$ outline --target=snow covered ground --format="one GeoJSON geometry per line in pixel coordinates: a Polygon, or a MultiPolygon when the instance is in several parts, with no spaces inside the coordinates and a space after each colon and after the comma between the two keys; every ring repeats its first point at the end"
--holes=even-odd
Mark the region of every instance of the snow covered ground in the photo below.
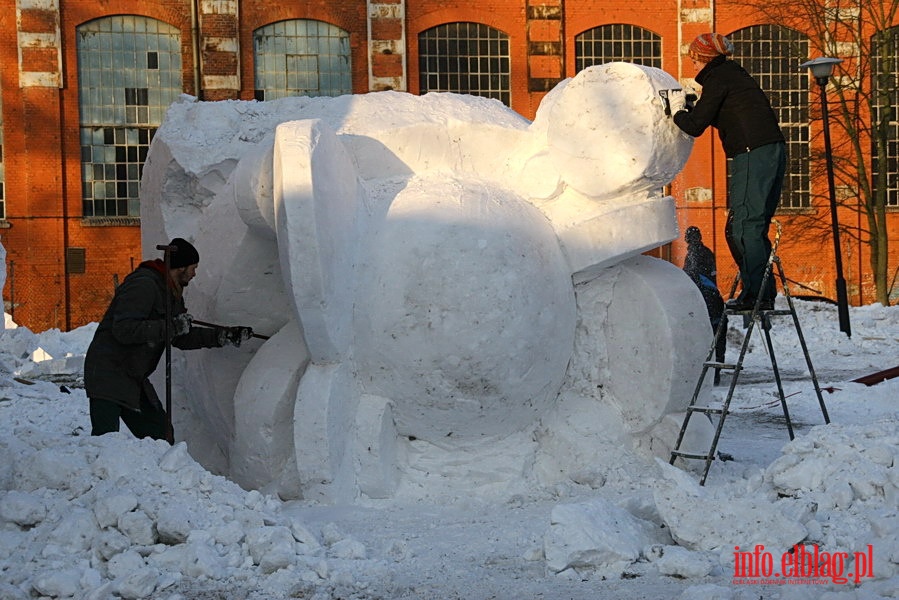
{"type": "MultiPolygon", "coordinates": [[[[899,378],[868,387],[850,380],[899,364],[899,309],[870,306],[852,309],[852,339],[839,332],[835,306],[798,301],[799,317],[832,423],[826,426],[790,319],[776,316],[772,335],[797,438],[790,443],[760,331],[756,330],[719,448],[734,460],[714,463],[705,488],[697,486],[698,474],[653,462],[623,448],[618,459],[570,482],[493,502],[447,494],[412,504],[389,502],[364,506],[329,506],[300,501],[286,503],[236,485],[203,469],[188,455],[185,445],[135,440],[129,433],[90,438],[87,402],[76,376],[94,325],[63,334],[56,330],[35,334],[23,328],[0,330],[0,599],[51,598],[267,599],[272,598],[412,599],[615,598],[752,599],[899,598],[899,430],[896,406],[899,378]],[[818,572],[784,571],[793,559],[818,572]],[[784,551],[801,543],[804,548],[783,558],[784,551]]],[[[728,356],[735,356],[743,331],[732,320],[728,356]]],[[[726,395],[728,376],[714,396],[726,395]]]]}

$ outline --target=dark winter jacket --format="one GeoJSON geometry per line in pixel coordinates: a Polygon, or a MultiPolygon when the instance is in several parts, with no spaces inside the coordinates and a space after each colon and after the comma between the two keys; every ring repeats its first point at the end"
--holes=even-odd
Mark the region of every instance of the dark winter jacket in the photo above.
{"type": "Polygon", "coordinates": [[[705,276],[717,286],[717,271],[715,255],[712,251],[700,241],[688,242],[687,247],[687,253],[685,258],[683,270],[693,279],[698,282],[699,276],[705,276]]]}
{"type": "Polygon", "coordinates": [[[708,63],[696,76],[697,83],[702,86],[702,94],[691,111],[679,111],[673,118],[678,127],[691,136],[698,137],[711,125],[717,129],[725,154],[729,158],[765,145],[785,141],[776,116],[765,94],[751,75],[735,62],[721,55],[708,63]]]}
{"type": "MultiPolygon", "coordinates": [[[[165,328],[166,294],[171,295],[171,316],[186,312],[183,299],[175,293],[172,285],[166,286],[164,263],[158,260],[144,262],[119,285],[108,309],[98,326],[85,358],[84,379],[86,395],[90,398],[112,401],[126,408],[139,411],[142,386],[150,384],[146,381],[156,368],[165,350],[165,328]]],[[[173,346],[184,350],[219,346],[217,332],[209,328],[194,327],[187,333],[172,339],[173,346]]]]}
{"type": "Polygon", "coordinates": [[[703,296],[713,328],[716,327],[723,314],[724,308],[724,301],[717,286],[716,275],[716,263],[714,253],[700,241],[688,244],[683,270],[694,282],[700,290],[703,296]]]}

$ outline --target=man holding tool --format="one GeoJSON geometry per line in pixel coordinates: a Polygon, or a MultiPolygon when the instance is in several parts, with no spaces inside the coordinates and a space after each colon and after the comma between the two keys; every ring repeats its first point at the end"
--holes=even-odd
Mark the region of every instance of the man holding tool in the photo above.
{"type": "Polygon", "coordinates": [[[120,418],[137,438],[149,437],[174,442],[171,423],[170,372],[170,350],[172,346],[184,350],[219,347],[227,345],[237,346],[254,335],[250,327],[196,327],[185,306],[183,291],[196,274],[199,256],[195,247],[183,238],[175,238],[166,246],[158,246],[164,253],[164,259],[143,261],[117,288],[112,301],[97,328],[85,358],[84,376],[85,390],[89,399],[92,435],[100,435],[119,430],[120,418]],[[157,369],[162,354],[166,353],[166,407],[162,404],[148,377],[157,369]]]}

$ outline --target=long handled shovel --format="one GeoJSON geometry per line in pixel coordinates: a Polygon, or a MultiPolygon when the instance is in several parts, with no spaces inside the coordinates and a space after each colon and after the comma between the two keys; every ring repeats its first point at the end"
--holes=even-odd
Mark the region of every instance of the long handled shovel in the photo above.
{"type": "Polygon", "coordinates": [[[165,387],[166,439],[170,444],[174,444],[174,439],[172,421],[171,388],[171,319],[172,308],[171,293],[168,288],[169,288],[171,276],[171,253],[177,251],[177,247],[173,245],[157,245],[156,248],[164,251],[165,277],[166,281],[165,290],[165,321],[164,325],[165,345],[165,387]]]}

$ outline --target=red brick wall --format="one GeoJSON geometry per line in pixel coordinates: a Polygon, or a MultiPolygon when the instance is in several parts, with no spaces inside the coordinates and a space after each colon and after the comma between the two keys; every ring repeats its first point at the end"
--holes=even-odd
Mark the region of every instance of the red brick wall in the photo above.
{"type": "Polygon", "coordinates": [[[364,93],[368,91],[368,61],[366,0],[343,0],[339,3],[328,0],[311,0],[297,3],[281,2],[274,3],[263,0],[250,0],[241,2],[240,46],[242,51],[241,64],[242,88],[240,94],[240,99],[253,99],[253,32],[260,27],[276,22],[289,19],[311,19],[326,22],[339,27],[350,33],[352,79],[354,93],[364,93]]]}
{"type": "MultiPolygon", "coordinates": [[[[140,260],[140,231],[138,225],[88,226],[81,220],[81,191],[78,95],[75,28],[84,22],[114,14],[138,14],[160,19],[182,31],[183,90],[207,100],[253,99],[253,30],[277,21],[298,18],[323,20],[350,32],[353,89],[356,94],[369,92],[369,65],[374,76],[402,76],[403,55],[377,51],[369,58],[367,3],[363,0],[303,0],[294,3],[241,0],[237,14],[201,14],[201,43],[193,44],[190,2],[183,0],[61,0],[62,11],[25,10],[19,23],[23,31],[55,33],[58,19],[61,54],[53,48],[26,48],[19,59],[15,0],[0,0],[0,84],[2,91],[7,220],[0,224],[0,238],[8,253],[8,280],[3,294],[17,321],[37,331],[51,327],[72,328],[100,318],[111,296],[114,281],[123,279],[140,260]],[[46,83],[22,87],[19,74],[56,71],[62,55],[62,87],[46,83]],[[66,248],[86,248],[86,274],[65,273],[66,248]],[[237,39],[239,54],[210,42],[209,38],[237,39]],[[203,76],[227,82],[206,87],[203,76]],[[194,53],[201,55],[202,74],[195,69],[194,53]]],[[[507,33],[510,40],[513,109],[532,119],[545,92],[531,89],[534,79],[575,75],[574,36],[602,24],[629,23],[650,29],[663,38],[663,68],[678,78],[692,78],[691,65],[680,58],[681,46],[711,26],[695,15],[711,14],[709,0],[686,0],[678,4],[656,0],[484,0],[405,0],[405,22],[387,19],[373,20],[373,39],[395,39],[404,34],[407,91],[419,93],[417,34],[434,26],[459,20],[483,23],[507,33]],[[562,10],[562,19],[536,19],[533,15],[562,10]],[[552,49],[561,34],[562,55],[552,49]],[[678,7],[692,18],[680,23],[678,7]]],[[[726,200],[725,161],[714,133],[708,132],[696,141],[689,163],[670,188],[677,201],[681,228],[697,224],[718,256],[722,288],[727,287],[734,270],[723,236],[726,200]]],[[[835,297],[831,238],[801,239],[793,216],[780,216],[786,230],[781,255],[788,277],[819,288],[826,296],[835,297]]],[[[868,303],[874,299],[866,248],[845,235],[843,258],[852,303],[868,303]]],[[[724,33],[752,24],[736,2],[716,2],[715,29],[724,33]]],[[[682,265],[684,246],[679,240],[659,253],[682,265]]],[[[899,264],[899,244],[893,236],[891,265],[899,264]]],[[[856,214],[841,212],[840,220],[854,223],[856,214]]],[[[398,3],[402,0],[380,0],[380,4],[398,3]]],[[[894,216],[891,231],[899,229],[894,216]]]]}

